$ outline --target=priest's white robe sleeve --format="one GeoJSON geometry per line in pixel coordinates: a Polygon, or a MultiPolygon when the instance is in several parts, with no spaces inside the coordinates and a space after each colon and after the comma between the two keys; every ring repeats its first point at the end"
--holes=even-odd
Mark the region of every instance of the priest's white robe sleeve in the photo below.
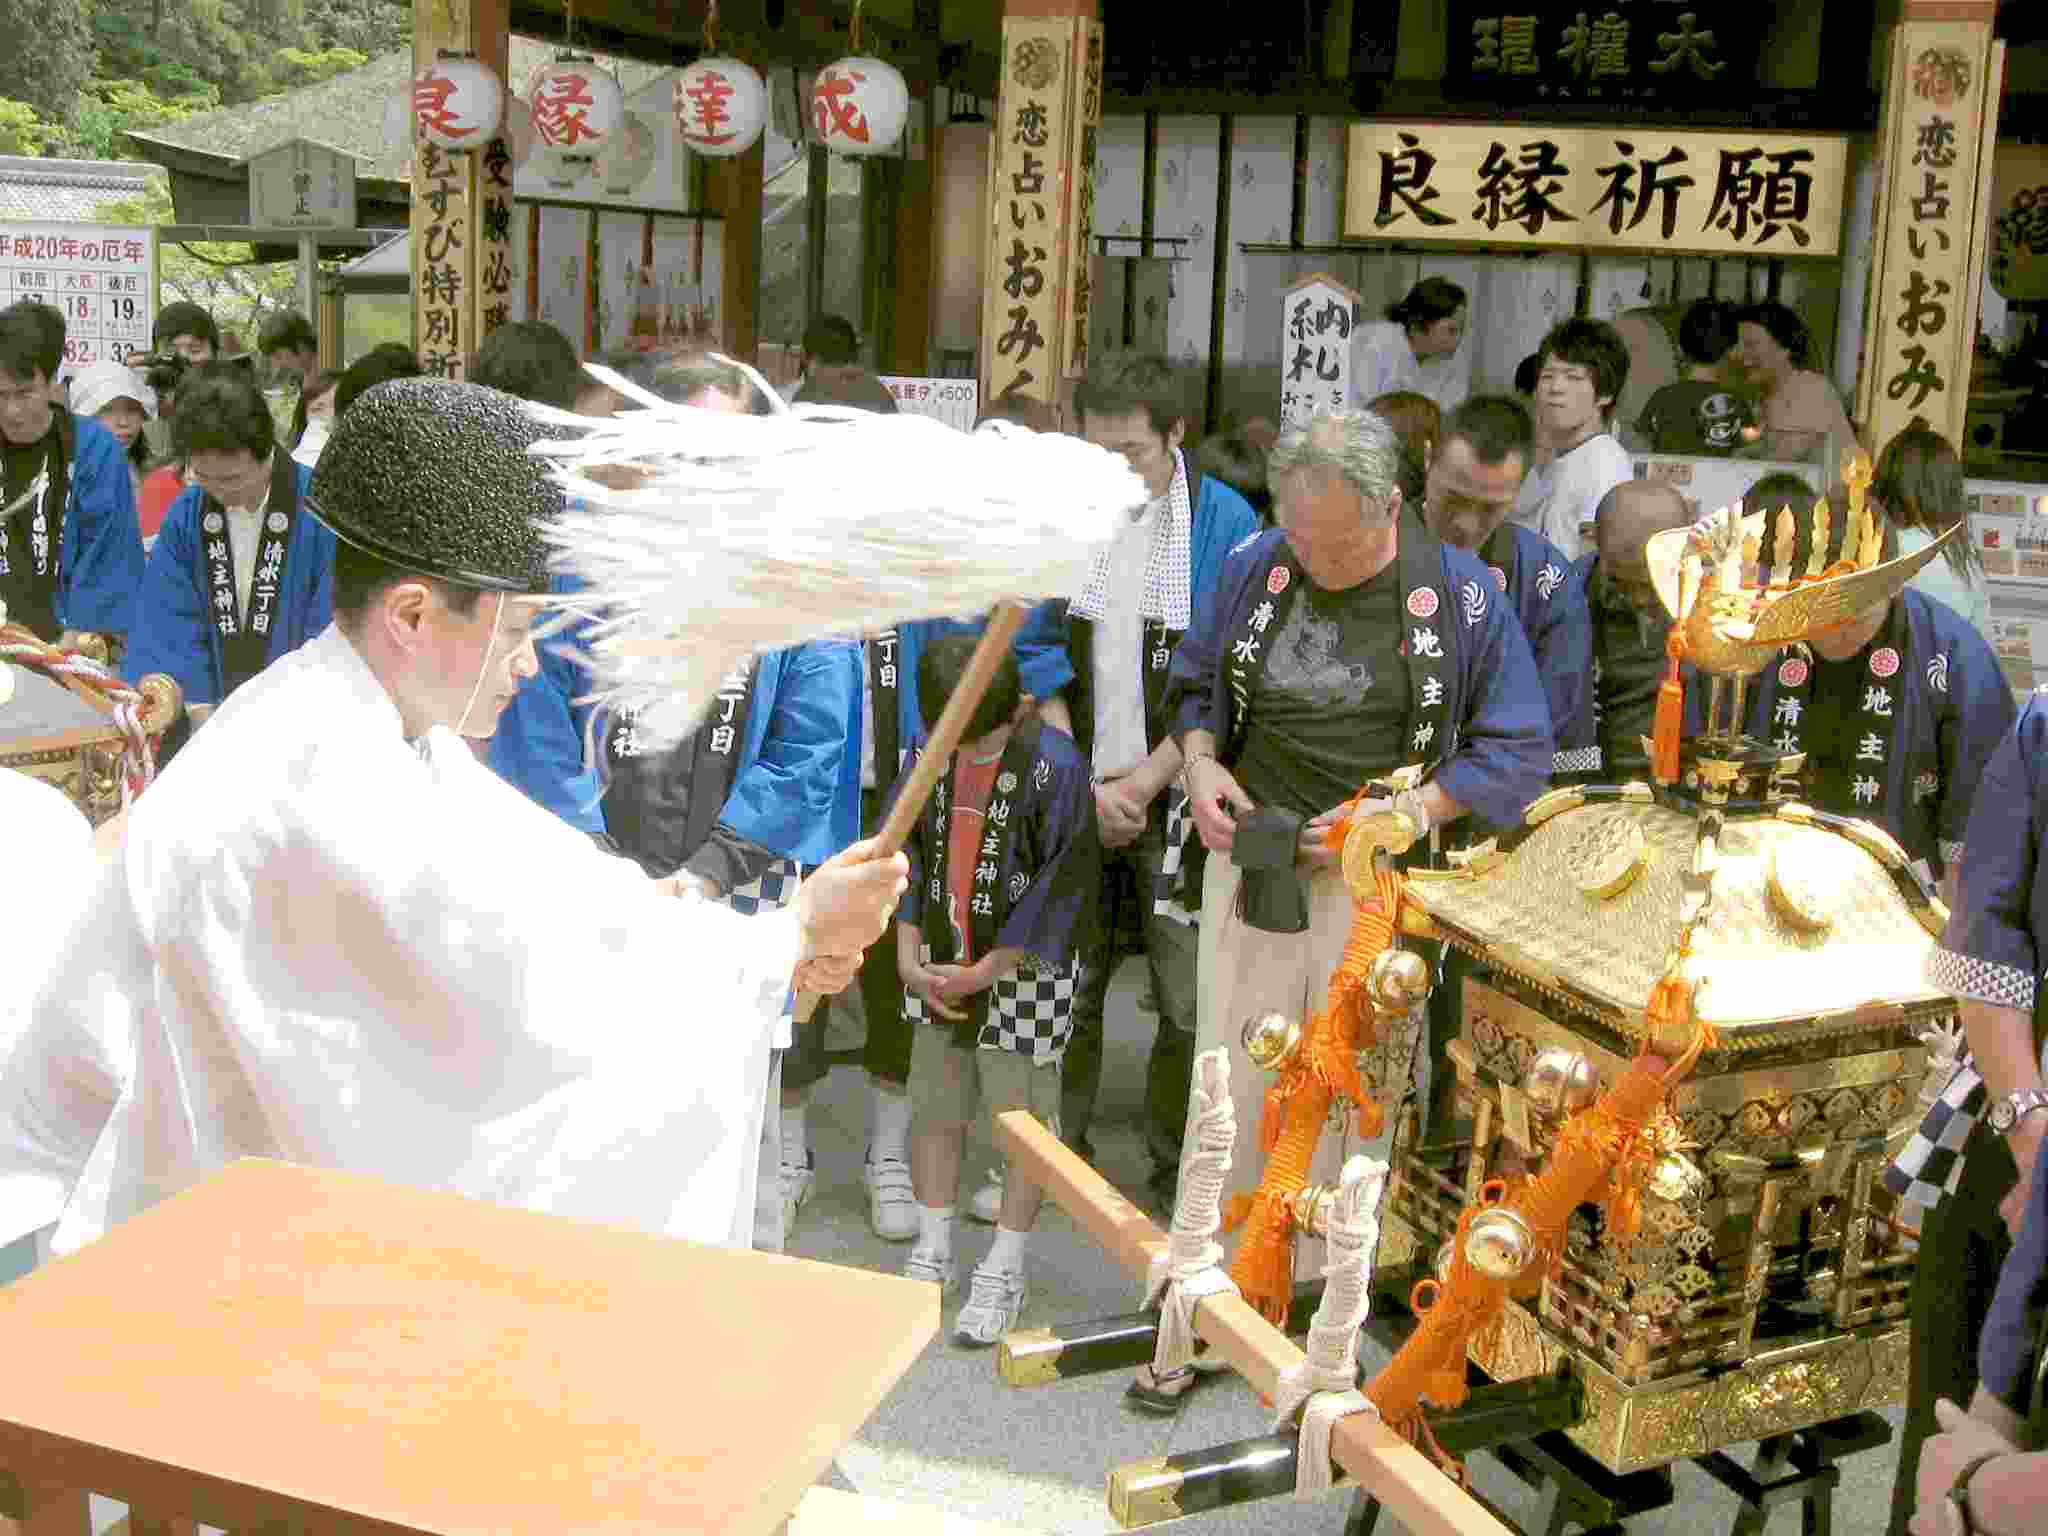
{"type": "Polygon", "coordinates": [[[264,708],[262,741],[234,740],[240,693],[192,747],[135,808],[123,867],[110,873],[0,1080],[0,1238],[33,1227],[53,1199],[66,1206],[55,1246],[65,1251],[240,1156],[264,1156],[351,1170],[516,1205],[719,1243],[731,1241],[735,1195],[757,1149],[748,1131],[801,939],[793,912],[744,917],[705,902],[676,900],[502,783],[445,730],[417,753],[351,698],[314,686],[294,709],[264,708]],[[278,719],[333,706],[304,747],[277,739],[278,719]]]}

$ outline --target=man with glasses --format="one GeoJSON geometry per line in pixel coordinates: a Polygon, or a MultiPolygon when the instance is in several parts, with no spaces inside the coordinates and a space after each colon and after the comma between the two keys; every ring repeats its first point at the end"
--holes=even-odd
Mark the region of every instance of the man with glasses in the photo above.
{"type": "Polygon", "coordinates": [[[1107,985],[1120,958],[1118,907],[1134,901],[1160,1017],[1147,1073],[1146,1141],[1154,1160],[1153,1192],[1162,1205],[1170,1204],[1178,1170],[1195,1038],[1195,898],[1183,901],[1181,873],[1190,820],[1178,781],[1182,760],[1163,707],[1169,662],[1193,615],[1211,598],[1230,549],[1258,532],[1257,518],[1240,494],[1192,466],[1180,450],[1188,427],[1179,382],[1164,359],[1123,359],[1085,378],[1074,397],[1084,436],[1098,446],[1120,452],[1145,482],[1151,498],[1109,549],[1098,555],[1084,588],[1071,600],[1044,605],[1020,633],[1016,648],[1025,690],[1041,701],[1045,720],[1072,735],[1092,764],[1106,891],[1093,919],[1063,1072],[1061,1132],[1085,1156],[1099,1082],[1107,985]]]}
{"type": "Polygon", "coordinates": [[[146,565],[128,664],[131,676],[162,671],[178,680],[195,726],[242,683],[319,633],[331,621],[334,535],[300,506],[312,473],[278,449],[268,406],[246,367],[211,363],[192,372],[178,389],[174,430],[192,483],[170,507],[146,565]]]}
{"type": "Polygon", "coordinates": [[[89,633],[121,639],[129,630],[143,558],[131,477],[123,449],[98,421],[78,417],[52,400],[52,383],[62,361],[62,333],[48,326],[45,307],[25,300],[0,311],[0,599],[11,619],[44,640],[72,645],[89,633]]]}

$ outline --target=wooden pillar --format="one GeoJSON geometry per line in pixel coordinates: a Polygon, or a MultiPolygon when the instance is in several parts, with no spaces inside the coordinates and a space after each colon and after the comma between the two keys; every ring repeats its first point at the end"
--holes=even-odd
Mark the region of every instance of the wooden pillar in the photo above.
{"type": "Polygon", "coordinates": [[[1050,403],[1059,399],[1062,381],[1086,371],[1095,141],[1101,106],[1102,34],[1096,0],[1005,0],[1002,58],[990,161],[989,239],[979,373],[985,401],[1013,390],[1050,403]]]}
{"type": "Polygon", "coordinates": [[[1904,0],[1901,22],[1893,31],[1879,150],[1881,165],[1873,260],[1856,415],[1874,455],[1918,415],[1960,448],[1965,427],[1979,303],[1988,246],[1988,208],[2005,46],[1991,37],[1998,0],[1904,0]]]}
{"type": "Polygon", "coordinates": [[[880,355],[881,372],[920,377],[929,371],[934,312],[936,258],[933,237],[936,180],[942,168],[942,125],[938,120],[934,90],[923,104],[913,103],[913,111],[925,112],[926,159],[907,158],[897,166],[892,226],[887,235],[895,257],[887,296],[893,308],[889,330],[891,345],[880,355]]]}
{"type": "MultiPolygon", "coordinates": [[[[510,318],[513,263],[509,244],[513,166],[503,137],[474,152],[450,153],[418,140],[414,145],[411,234],[415,340],[423,367],[433,375],[462,379],[484,335],[510,318]]],[[[415,72],[433,62],[441,49],[473,52],[504,84],[508,103],[512,95],[508,57],[509,0],[413,0],[415,72]]]]}
{"type": "Polygon", "coordinates": [[[324,370],[340,370],[346,364],[346,341],[345,330],[346,296],[338,283],[330,282],[322,287],[315,313],[318,339],[319,366],[324,370]]]}
{"type": "Polygon", "coordinates": [[[720,218],[721,246],[721,290],[718,301],[720,343],[728,355],[752,363],[757,360],[764,155],[764,144],[760,140],[738,157],[704,160],[704,209],[720,218]]]}

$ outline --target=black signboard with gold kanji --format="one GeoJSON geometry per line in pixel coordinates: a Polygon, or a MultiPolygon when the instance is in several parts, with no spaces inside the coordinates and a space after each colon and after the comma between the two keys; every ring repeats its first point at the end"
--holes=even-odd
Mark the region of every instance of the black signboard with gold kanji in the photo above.
{"type": "Polygon", "coordinates": [[[1546,0],[1452,0],[1445,90],[1448,95],[1514,101],[1668,104],[1694,103],[1755,84],[1762,38],[1772,10],[1751,0],[1617,0],[1583,5],[1546,0]]]}

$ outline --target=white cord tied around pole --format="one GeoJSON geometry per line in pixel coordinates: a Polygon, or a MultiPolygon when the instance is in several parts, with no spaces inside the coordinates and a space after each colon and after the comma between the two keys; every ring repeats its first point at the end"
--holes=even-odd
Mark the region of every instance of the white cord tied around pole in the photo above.
{"type": "Polygon", "coordinates": [[[1275,1428],[1284,1427],[1300,1409],[1296,1495],[1305,1498],[1327,1491],[1333,1483],[1330,1443],[1336,1421],[1352,1413],[1377,1410],[1357,1388],[1356,1342],[1369,1313],[1371,1264],[1378,1237],[1377,1207],[1389,1164],[1361,1155],[1347,1160],[1331,1206],[1326,1240],[1325,1289],[1309,1331],[1303,1364],[1286,1373],[1275,1387],[1275,1428]]]}
{"type": "Polygon", "coordinates": [[[1219,1047],[1200,1054],[1195,1061],[1187,1133],[1180,1167],[1176,1202],[1166,1251],[1152,1259],[1146,1280],[1145,1305],[1158,1304],[1160,1317],[1153,1367],[1155,1378],[1178,1371],[1193,1360],[1196,1345],[1192,1312],[1202,1298],[1237,1290],[1220,1265],[1224,1250],[1214,1237],[1220,1226],[1221,1193],[1230,1168],[1236,1130],[1230,1091],[1228,1049],[1219,1047]]]}

